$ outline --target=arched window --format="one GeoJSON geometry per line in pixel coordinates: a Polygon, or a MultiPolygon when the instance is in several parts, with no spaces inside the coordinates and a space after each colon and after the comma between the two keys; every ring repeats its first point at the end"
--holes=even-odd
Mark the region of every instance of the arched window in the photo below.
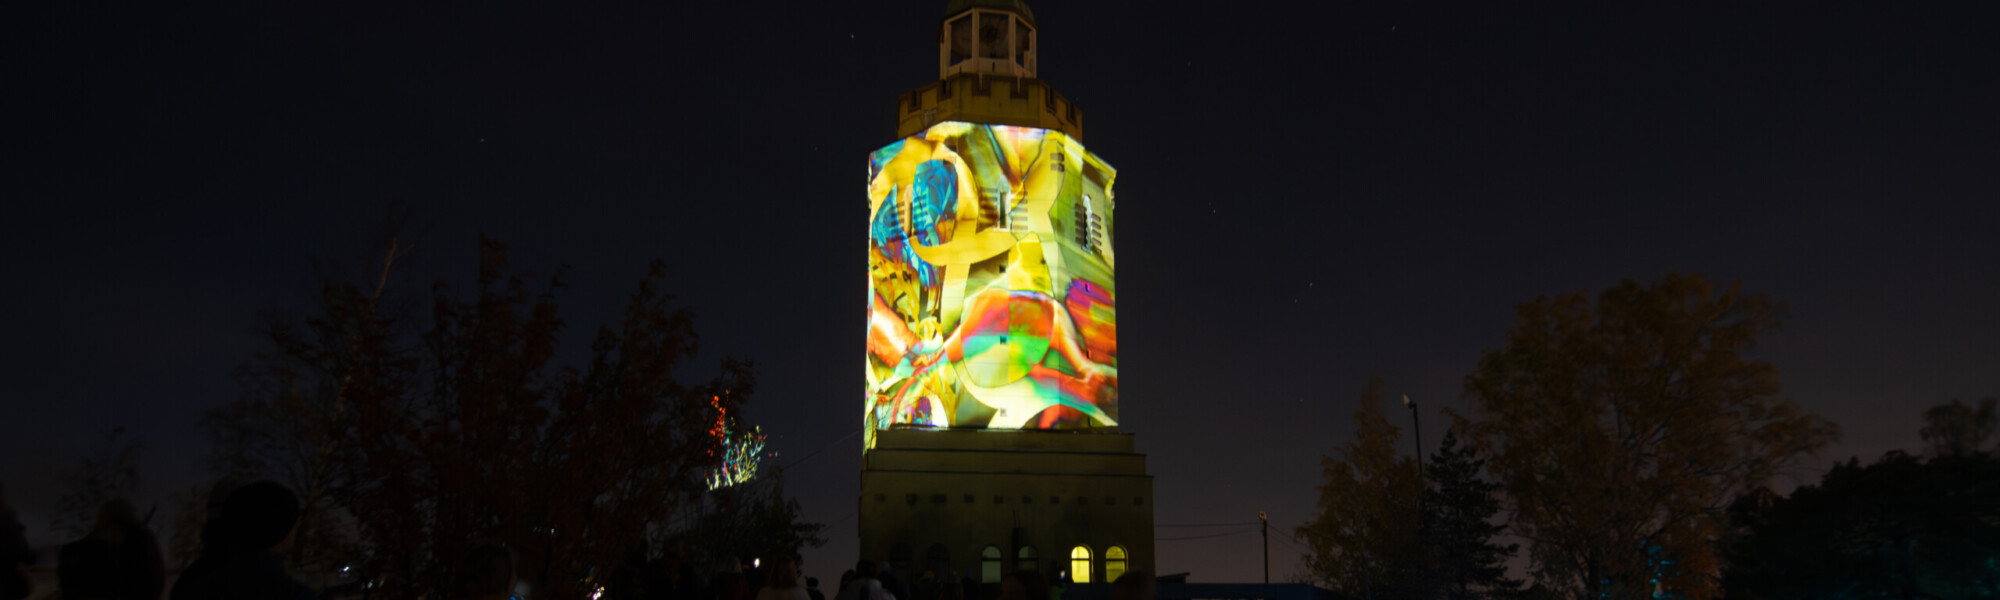
{"type": "Polygon", "coordinates": [[[933,544],[927,550],[926,557],[927,569],[942,578],[956,578],[956,575],[952,575],[953,571],[950,561],[949,550],[942,544],[933,544]]]}
{"type": "Polygon", "coordinates": [[[1001,565],[1002,554],[1000,549],[996,546],[989,545],[981,551],[981,583],[996,583],[1000,581],[1002,572],[1001,565]]]}
{"type": "Polygon", "coordinates": [[[1038,557],[1036,550],[1031,546],[1021,546],[1017,552],[1017,561],[1015,571],[1034,571],[1038,570],[1036,565],[1038,557]]]}
{"type": "Polygon", "coordinates": [[[1116,582],[1118,578],[1127,571],[1127,552],[1123,547],[1114,545],[1107,549],[1105,556],[1105,581],[1110,582],[1116,582]]]}
{"type": "Polygon", "coordinates": [[[892,572],[901,573],[910,573],[913,566],[913,549],[907,544],[899,543],[892,548],[889,556],[888,565],[892,572]]]}
{"type": "Polygon", "coordinates": [[[1073,548],[1070,553],[1070,580],[1076,583],[1090,583],[1092,570],[1091,559],[1091,550],[1086,546],[1080,545],[1073,548]]]}

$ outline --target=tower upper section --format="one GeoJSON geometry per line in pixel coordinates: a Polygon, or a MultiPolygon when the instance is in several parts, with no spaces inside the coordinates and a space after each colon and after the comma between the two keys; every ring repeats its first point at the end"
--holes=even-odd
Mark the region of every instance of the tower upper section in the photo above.
{"type": "Polygon", "coordinates": [[[950,0],[939,28],[938,56],[940,80],[903,94],[898,105],[898,136],[907,137],[945,120],[986,124],[1023,126],[1060,131],[1080,141],[1082,112],[1069,100],[1038,79],[1038,29],[1032,12],[1023,0],[950,0]]]}
{"type": "Polygon", "coordinates": [[[1032,13],[1021,0],[952,0],[947,6],[946,17],[941,27],[939,49],[940,79],[948,79],[954,74],[967,73],[1033,78],[1036,73],[1036,30],[1032,13]]]}

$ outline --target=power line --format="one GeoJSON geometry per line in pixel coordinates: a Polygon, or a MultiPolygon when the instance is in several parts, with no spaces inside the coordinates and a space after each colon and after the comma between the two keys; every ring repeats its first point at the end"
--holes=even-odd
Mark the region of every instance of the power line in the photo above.
{"type": "Polygon", "coordinates": [[[829,442],[818,449],[780,468],[786,470],[803,463],[818,455],[834,445],[851,438],[859,434],[862,430],[858,429],[838,439],[829,442]]]}
{"type": "Polygon", "coordinates": [[[1253,529],[1235,532],[1214,534],[1208,535],[1171,538],[1156,538],[1155,542],[1164,541],[1176,541],[1206,539],[1213,538],[1240,535],[1251,533],[1256,533],[1260,530],[1253,529]]]}

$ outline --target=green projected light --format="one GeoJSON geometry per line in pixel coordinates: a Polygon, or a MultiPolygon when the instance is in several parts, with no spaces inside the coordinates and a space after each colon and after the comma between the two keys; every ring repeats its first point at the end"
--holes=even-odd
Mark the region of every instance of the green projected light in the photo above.
{"type": "Polygon", "coordinates": [[[869,296],[866,431],[893,426],[1058,429],[1116,426],[1118,415],[1112,188],[1115,171],[1061,131],[946,121],[872,153],[869,166],[869,296]]]}

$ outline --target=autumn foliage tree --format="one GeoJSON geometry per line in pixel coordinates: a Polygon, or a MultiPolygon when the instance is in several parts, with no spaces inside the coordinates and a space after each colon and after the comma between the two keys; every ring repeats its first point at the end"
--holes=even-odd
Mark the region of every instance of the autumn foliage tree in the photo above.
{"type": "Polygon", "coordinates": [[[1627,280],[1594,298],[1582,291],[1517,305],[1515,322],[1502,348],[1487,352],[1465,382],[1464,395],[1472,404],[1471,437],[1487,452],[1489,471],[1505,489],[1513,531],[1528,540],[1537,583],[1575,598],[1647,597],[1656,589],[1694,599],[1718,597],[1719,558],[1711,544],[1726,528],[1725,510],[1740,493],[1762,487],[1787,466],[1830,443],[1836,434],[1835,425],[1779,398],[1778,372],[1772,364],[1749,356],[1759,336],[1779,328],[1786,307],[1766,297],[1743,293],[1736,285],[1720,291],[1699,276],[1670,275],[1650,286],[1627,280]]]}
{"type": "Polygon", "coordinates": [[[466,290],[441,282],[432,287],[428,315],[386,307],[378,282],[326,284],[320,307],[297,327],[273,328],[272,351],[256,364],[267,411],[291,415],[291,420],[260,419],[264,429],[250,428],[300,450],[287,455],[326,474],[318,480],[329,503],[351,517],[359,577],[389,596],[446,596],[460,559],[480,544],[501,543],[517,554],[517,572],[543,598],[584,598],[604,583],[603,576],[673,533],[675,519],[709,490],[704,477],[722,464],[727,446],[748,433],[740,413],[755,385],[750,363],[726,358],[713,378],[689,385],[676,378],[697,350],[692,316],[662,291],[665,269],[656,261],[616,322],[596,329],[581,364],[560,364],[557,346],[567,327],[556,302],[563,273],[542,280],[510,267],[505,244],[481,236],[477,277],[466,290]]]}
{"type": "Polygon", "coordinates": [[[1318,512],[1311,521],[1295,529],[1294,536],[1311,551],[1301,559],[1304,576],[1341,594],[1365,598],[1421,598],[1428,586],[1423,568],[1426,561],[1417,500],[1422,488],[1413,457],[1397,452],[1400,430],[1388,422],[1381,409],[1382,381],[1378,378],[1370,381],[1354,417],[1356,426],[1355,438],[1335,449],[1333,455],[1322,459],[1324,482],[1319,488],[1318,512]]]}
{"type": "Polygon", "coordinates": [[[1500,508],[1496,485],[1481,478],[1483,462],[1471,447],[1460,444],[1455,433],[1448,433],[1419,478],[1417,461],[1399,452],[1400,429],[1390,423],[1381,410],[1382,381],[1372,378],[1355,415],[1356,436],[1322,461],[1324,481],[1319,490],[1318,512],[1312,521],[1296,529],[1294,535],[1311,550],[1302,560],[1303,575],[1315,583],[1354,597],[1411,600],[1488,598],[1513,593],[1519,582],[1508,579],[1505,564],[1517,547],[1493,542],[1505,527],[1494,520],[1500,508]]]}

